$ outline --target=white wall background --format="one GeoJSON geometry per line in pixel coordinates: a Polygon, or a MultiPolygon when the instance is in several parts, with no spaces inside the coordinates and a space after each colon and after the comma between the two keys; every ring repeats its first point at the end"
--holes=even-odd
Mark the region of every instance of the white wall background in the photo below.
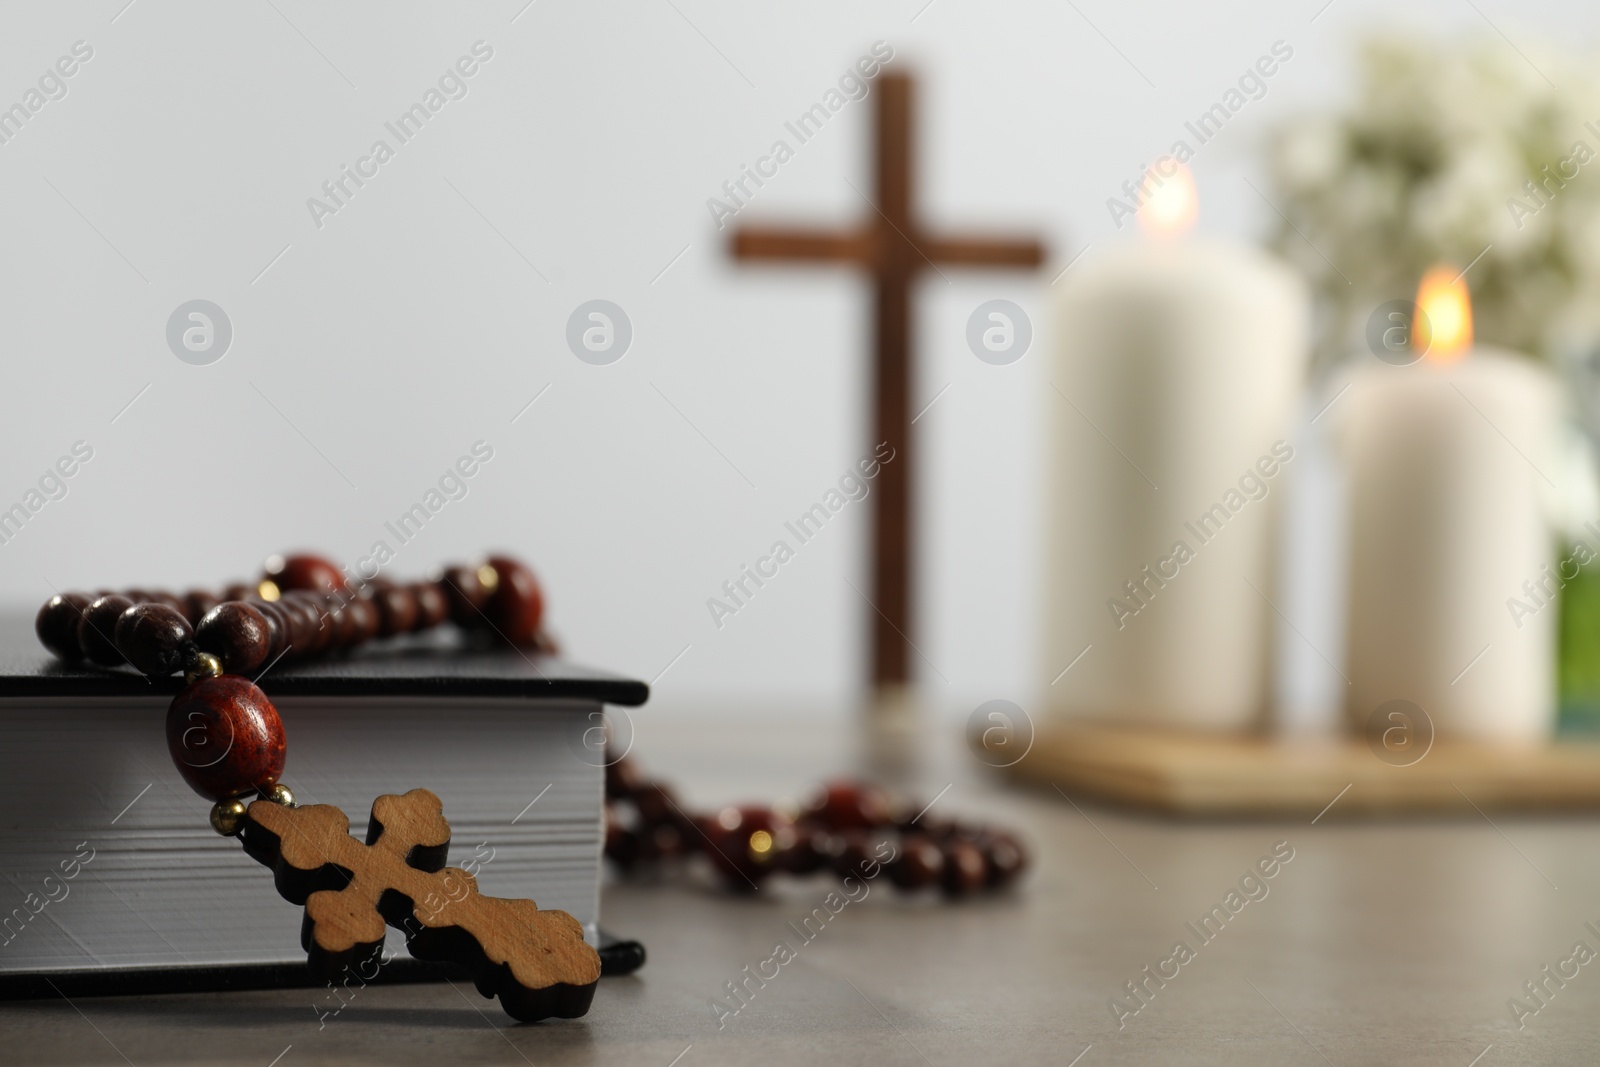
{"type": "MultiPolygon", "coordinates": [[[[1272,215],[1240,175],[1261,182],[1256,147],[1269,125],[1341,91],[1357,32],[1398,19],[1431,34],[1504,32],[1512,41],[1590,42],[1600,11],[1575,2],[1373,2],[1062,3],[954,0],[754,5],[717,0],[431,4],[109,1],[8,7],[0,17],[0,104],[10,105],[78,39],[95,55],[0,153],[0,506],[10,505],[78,438],[92,443],[96,456],[0,553],[0,599],[32,607],[58,587],[209,584],[245,575],[272,550],[308,545],[353,560],[475,440],[490,441],[496,457],[391,565],[402,576],[497,545],[529,557],[549,588],[553,625],[575,657],[650,679],[685,651],[657,686],[660,701],[849,704],[865,674],[862,584],[867,509],[854,504],[719,632],[704,602],[865,452],[869,304],[863,286],[842,271],[733,267],[704,203],[879,38],[922,77],[921,202],[930,225],[1035,230],[1048,240],[1052,263],[1036,276],[955,272],[925,281],[918,308],[920,402],[951,386],[922,420],[922,647],[928,698],[952,712],[998,696],[1027,702],[1057,669],[1037,655],[1038,503],[1051,278],[1080,250],[1117,239],[1104,202],[1280,38],[1296,50],[1269,88],[1196,157],[1204,231],[1258,236],[1272,215]],[[319,231],[305,203],[480,38],[495,50],[469,86],[319,231]],[[1034,316],[1034,351],[1008,369],[980,365],[963,342],[970,310],[996,295],[1015,300],[1034,316]],[[631,351],[612,367],[586,366],[563,343],[568,314],[595,296],[621,304],[635,328],[631,351]],[[193,297],[221,304],[236,330],[228,355],[207,368],[181,364],[164,343],[168,314],[193,297]]],[[[739,220],[852,220],[869,210],[847,182],[865,187],[870,101],[851,104],[764,187],[739,220]]]]}

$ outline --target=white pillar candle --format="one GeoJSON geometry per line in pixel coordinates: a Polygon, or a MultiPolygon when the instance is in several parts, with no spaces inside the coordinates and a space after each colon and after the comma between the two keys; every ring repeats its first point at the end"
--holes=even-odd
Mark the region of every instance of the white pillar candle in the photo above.
{"type": "Polygon", "coordinates": [[[1054,436],[1049,505],[1046,649],[1049,704],[1061,716],[1204,730],[1242,731],[1260,721],[1267,707],[1273,630],[1273,512],[1295,445],[1286,439],[1301,388],[1307,352],[1308,299],[1302,282],[1288,268],[1252,247],[1194,242],[1149,242],[1115,248],[1075,268],[1062,282],[1059,347],[1047,396],[1054,436]]]}
{"type": "Polygon", "coordinates": [[[1409,700],[1426,712],[1439,738],[1535,742],[1549,738],[1554,722],[1554,641],[1558,610],[1543,569],[1555,561],[1553,533],[1547,520],[1554,486],[1561,394],[1554,376],[1524,357],[1479,346],[1454,363],[1393,366],[1369,358],[1351,377],[1348,392],[1333,409],[1348,470],[1350,497],[1348,648],[1348,711],[1358,731],[1380,706],[1391,700],[1409,700]],[[1537,605],[1524,583],[1546,583],[1537,605]],[[1511,610],[1513,598],[1536,608],[1531,614],[1511,610]]]}

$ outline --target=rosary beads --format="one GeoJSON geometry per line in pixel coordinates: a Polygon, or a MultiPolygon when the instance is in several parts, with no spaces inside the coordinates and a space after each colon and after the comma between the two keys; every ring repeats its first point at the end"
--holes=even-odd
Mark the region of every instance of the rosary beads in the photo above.
{"type": "Polygon", "coordinates": [[[212,825],[220,834],[237,834],[246,806],[241,798],[250,793],[292,807],[293,794],[281,781],[287,745],[279,715],[262,690],[247,678],[274,665],[355,648],[374,639],[430,630],[450,620],[460,628],[550,652],[553,646],[540,632],[544,595],[531,569],[507,555],[489,556],[482,564],[447,566],[436,580],[402,584],[378,577],[353,588],[335,564],[313,554],[271,557],[257,582],[231,584],[219,594],[198,588],[183,595],[139,589],[55,595],[41,607],[35,630],[43,645],[65,662],[84,660],[109,669],[127,663],[151,678],[182,672],[187,684],[170,705],[166,725],[169,750],[179,772],[195,792],[214,801],[212,825]]]}
{"type": "Polygon", "coordinates": [[[624,871],[700,852],[705,855],[730,890],[755,890],[767,876],[780,872],[802,875],[825,870],[845,879],[880,859],[894,885],[909,893],[937,885],[947,897],[956,898],[1012,885],[1027,867],[1027,854],[1016,836],[1006,831],[940,819],[908,805],[898,807],[884,790],[868,784],[839,781],[824,786],[810,803],[795,813],[768,806],[727,807],[712,815],[686,813],[668,787],[648,779],[631,759],[624,757],[607,766],[606,856],[624,871]]]}

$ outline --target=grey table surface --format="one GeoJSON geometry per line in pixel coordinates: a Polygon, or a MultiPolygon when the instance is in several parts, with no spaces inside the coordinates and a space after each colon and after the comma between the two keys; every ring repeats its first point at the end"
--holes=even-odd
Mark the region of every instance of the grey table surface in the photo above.
{"type": "Polygon", "coordinates": [[[871,769],[932,799],[941,813],[1007,820],[1027,833],[1037,863],[1017,893],[963,904],[899,897],[884,883],[841,909],[806,943],[791,925],[825,904],[829,881],[796,881],[752,899],[726,896],[692,876],[606,888],[604,925],[647,942],[651,960],[636,977],[604,980],[585,1020],[517,1026],[468,987],[437,984],[364,988],[339,1015],[320,1021],[312,990],[0,1002],[0,1064],[238,1064],[256,1067],[357,1063],[618,1064],[693,1067],[709,1064],[1142,1064],[1573,1064],[1600,1061],[1600,963],[1568,963],[1563,986],[1541,973],[1572,957],[1576,941],[1600,952],[1600,879],[1600,823],[1589,817],[1341,821],[1338,804],[1318,819],[1185,823],[1121,812],[1009,784],[966,754],[952,729],[930,730],[904,749],[868,745],[846,719],[775,716],[703,717],[649,709],[635,713],[638,756],[696,806],[797,794],[830,771],[871,769]],[[1295,854],[1208,944],[1189,930],[1281,841],[1295,854]],[[727,985],[772,956],[781,941],[795,954],[735,1015],[716,1012],[727,985]],[[1149,967],[1172,974],[1122,1026],[1109,1004],[1149,967]],[[1515,1021],[1507,1001],[1514,996],[1540,1009],[1515,1021]],[[1193,951],[1185,964],[1162,964],[1181,940],[1193,951]],[[1539,978],[1550,992],[1541,1005],[1523,987],[1539,978]]]}

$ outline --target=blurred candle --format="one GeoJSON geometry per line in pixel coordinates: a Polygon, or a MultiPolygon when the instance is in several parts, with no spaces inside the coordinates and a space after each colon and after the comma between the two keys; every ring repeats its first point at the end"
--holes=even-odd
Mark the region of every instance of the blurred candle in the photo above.
{"type": "Polygon", "coordinates": [[[1205,730],[1242,731],[1261,720],[1268,701],[1274,612],[1271,605],[1275,496],[1294,453],[1287,431],[1301,387],[1307,349],[1308,299],[1298,276],[1263,252],[1241,245],[1181,241],[1196,211],[1192,177],[1184,168],[1160,181],[1138,216],[1149,239],[1091,257],[1062,280],[1059,348],[1047,396],[1054,435],[1048,514],[1047,661],[1050,705],[1062,716],[1205,730]]]}
{"type": "MultiPolygon", "coordinates": [[[[1348,471],[1350,494],[1350,595],[1347,625],[1349,712],[1358,730],[1389,700],[1409,700],[1425,712],[1439,738],[1533,742],[1549,738],[1554,718],[1556,584],[1546,576],[1556,556],[1548,516],[1562,403],[1556,378],[1527,357],[1472,344],[1471,312],[1464,280],[1451,268],[1438,268],[1423,278],[1412,352],[1393,363],[1367,359],[1351,376],[1348,391],[1334,410],[1348,471]],[[1530,610],[1513,610],[1513,599],[1530,610]]],[[[1397,319],[1401,341],[1409,324],[1397,319]]]]}

